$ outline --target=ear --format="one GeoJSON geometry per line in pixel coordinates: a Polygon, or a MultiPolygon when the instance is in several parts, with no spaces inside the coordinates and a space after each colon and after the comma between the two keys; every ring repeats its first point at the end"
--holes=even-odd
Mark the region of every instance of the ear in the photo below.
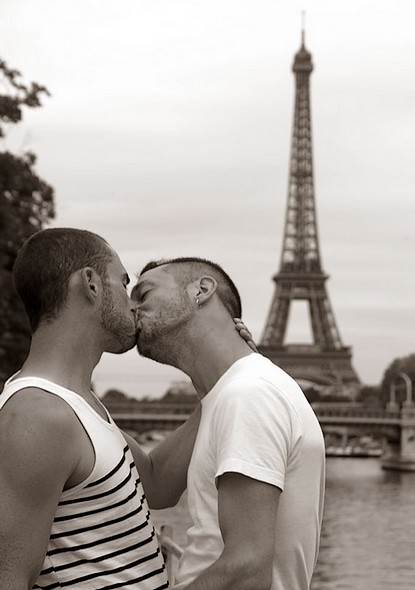
{"type": "Polygon", "coordinates": [[[217,290],[217,281],[213,277],[209,276],[204,276],[197,281],[195,285],[196,287],[195,299],[198,307],[202,307],[203,305],[207,303],[217,290]]]}
{"type": "Polygon", "coordinates": [[[100,277],[94,269],[89,267],[86,267],[80,270],[82,290],[87,299],[92,302],[95,302],[97,298],[102,287],[102,282],[100,277]]]}

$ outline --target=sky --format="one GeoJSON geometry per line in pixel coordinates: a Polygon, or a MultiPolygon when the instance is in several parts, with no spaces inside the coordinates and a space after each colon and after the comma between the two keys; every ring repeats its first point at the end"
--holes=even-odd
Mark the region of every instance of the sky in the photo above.
{"type": "MultiPolygon", "coordinates": [[[[274,292],[272,277],[279,269],[287,192],[294,95],[293,58],[301,43],[301,11],[305,11],[306,45],[314,61],[311,90],[315,194],[323,270],[330,275],[327,288],[343,343],[353,349],[353,365],[364,384],[378,384],[392,359],[414,353],[415,299],[415,177],[414,154],[415,120],[415,4],[410,0],[149,0],[2,0],[0,10],[0,57],[23,73],[23,79],[46,85],[51,94],[40,109],[27,111],[22,124],[10,128],[0,147],[20,153],[29,149],[38,155],[37,172],[55,188],[56,218],[51,225],[85,228],[104,236],[116,250],[132,278],[149,259],[186,255],[204,256],[221,264],[238,285],[243,301],[243,317],[258,342],[261,338],[274,292]]],[[[114,387],[133,397],[162,396],[171,382],[184,378],[178,370],[141,358],[133,350],[123,356],[105,355],[94,373],[94,386],[99,395],[114,387]]],[[[307,342],[311,336],[306,309],[298,302],[292,309],[287,342],[307,342]]]]}

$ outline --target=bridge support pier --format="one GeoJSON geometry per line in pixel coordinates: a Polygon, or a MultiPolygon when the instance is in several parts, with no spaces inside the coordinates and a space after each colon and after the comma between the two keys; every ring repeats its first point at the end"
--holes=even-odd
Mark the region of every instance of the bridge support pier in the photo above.
{"type": "Polygon", "coordinates": [[[415,406],[412,401],[407,400],[401,411],[401,418],[400,441],[394,441],[388,442],[387,448],[381,460],[383,469],[402,471],[411,471],[415,472],[415,406]]]}

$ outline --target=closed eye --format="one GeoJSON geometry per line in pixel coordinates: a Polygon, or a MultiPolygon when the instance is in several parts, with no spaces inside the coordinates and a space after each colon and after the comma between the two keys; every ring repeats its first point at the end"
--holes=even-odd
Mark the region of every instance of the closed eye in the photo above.
{"type": "Polygon", "coordinates": [[[130,283],[130,279],[128,275],[129,274],[124,274],[122,278],[122,282],[125,289],[127,289],[128,284],[130,283]]]}
{"type": "Polygon", "coordinates": [[[147,283],[147,280],[146,282],[137,284],[133,287],[131,294],[131,298],[135,300],[137,303],[141,303],[146,297],[151,290],[152,289],[151,285],[147,283]]]}
{"type": "Polygon", "coordinates": [[[139,300],[140,302],[144,300],[150,291],[150,289],[148,289],[148,290],[140,292],[139,296],[139,300]]]}

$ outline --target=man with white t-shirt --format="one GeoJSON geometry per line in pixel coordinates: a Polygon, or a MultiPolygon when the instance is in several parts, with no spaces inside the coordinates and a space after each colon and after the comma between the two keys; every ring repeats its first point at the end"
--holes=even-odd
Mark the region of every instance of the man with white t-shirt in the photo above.
{"type": "Polygon", "coordinates": [[[189,543],[181,560],[175,588],[193,590],[249,589],[256,590],[308,590],[317,558],[323,509],[325,470],[324,440],[318,421],[297,383],[283,371],[264,357],[254,352],[236,334],[232,317],[241,317],[240,297],[231,279],[217,264],[199,258],[181,258],[150,263],[143,269],[131,297],[137,301],[139,310],[137,343],[140,354],[181,369],[190,376],[202,403],[202,415],[188,473],[188,506],[192,521],[188,534],[189,543]]]}

